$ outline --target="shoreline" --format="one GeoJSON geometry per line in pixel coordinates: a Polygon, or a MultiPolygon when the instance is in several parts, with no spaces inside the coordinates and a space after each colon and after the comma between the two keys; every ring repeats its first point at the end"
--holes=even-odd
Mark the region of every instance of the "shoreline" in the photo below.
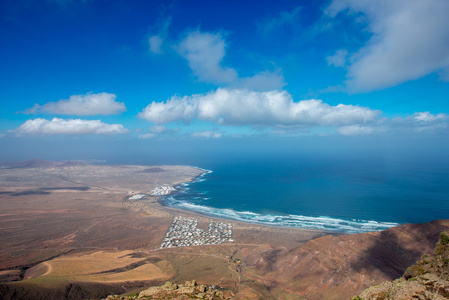
{"type": "Polygon", "coordinates": [[[175,211],[179,216],[198,218],[203,220],[218,220],[228,222],[236,223],[244,227],[255,227],[253,226],[275,229],[282,229],[313,232],[329,234],[330,235],[354,234],[341,231],[332,230],[312,229],[307,228],[293,227],[278,225],[273,225],[253,222],[236,220],[235,219],[216,216],[203,213],[191,210],[187,210],[180,208],[163,204],[161,198],[166,196],[159,196],[156,200],[157,208],[170,214],[174,214],[175,211]]]}
{"type": "Polygon", "coordinates": [[[345,232],[315,229],[271,225],[252,222],[248,222],[227,218],[205,214],[196,211],[188,210],[164,204],[163,198],[179,192],[184,186],[196,182],[203,176],[212,172],[211,170],[207,170],[192,166],[188,166],[204,172],[199,175],[194,177],[187,181],[179,183],[172,186],[183,186],[168,195],[154,197],[155,200],[150,203],[156,210],[164,213],[166,217],[170,216],[172,219],[177,216],[197,219],[199,225],[207,229],[207,224],[213,221],[226,222],[231,222],[234,227],[234,242],[226,243],[222,245],[263,245],[267,244],[276,245],[287,248],[293,248],[301,245],[311,240],[322,236],[326,236],[330,235],[334,236],[346,234],[345,232]]]}
{"type": "Polygon", "coordinates": [[[329,226],[334,226],[346,224],[347,229],[332,228],[332,229],[307,227],[295,226],[291,226],[254,220],[244,220],[206,212],[196,209],[190,209],[181,207],[174,205],[170,205],[164,198],[176,195],[180,193],[184,190],[191,184],[205,180],[201,178],[208,174],[213,173],[213,171],[194,166],[185,165],[202,171],[201,174],[186,182],[180,183],[174,186],[175,190],[170,194],[157,197],[156,202],[161,209],[165,208],[209,218],[259,226],[266,226],[274,228],[295,229],[319,232],[326,232],[333,235],[348,234],[352,234],[381,231],[404,224],[389,222],[381,222],[369,220],[348,220],[322,216],[318,217],[310,217],[298,215],[289,215],[287,214],[270,216],[252,212],[242,212],[231,209],[216,208],[212,207],[194,204],[187,202],[191,206],[211,210],[228,211],[237,215],[250,215],[275,219],[280,218],[285,218],[287,222],[291,220],[298,223],[303,222],[315,222],[319,220],[327,220],[335,223],[329,226]],[[370,225],[374,227],[364,229],[362,228],[370,225]],[[358,229],[356,224],[361,224],[358,229]],[[357,223],[361,221],[365,223],[357,223]],[[299,220],[300,217],[304,220],[299,220]]]}
{"type": "MultiPolygon", "coordinates": [[[[155,208],[169,215],[171,219],[178,216],[185,218],[192,218],[197,220],[200,227],[206,229],[209,223],[214,221],[232,223],[234,232],[233,237],[234,241],[222,244],[221,245],[235,246],[244,245],[255,247],[263,247],[263,245],[272,245],[276,247],[280,247],[286,249],[292,249],[302,245],[311,240],[324,236],[335,236],[349,234],[342,232],[321,230],[267,225],[222,218],[199,213],[174,207],[161,205],[158,200],[152,203],[156,206],[155,208]]],[[[167,249],[157,249],[162,251],[167,249]]]]}

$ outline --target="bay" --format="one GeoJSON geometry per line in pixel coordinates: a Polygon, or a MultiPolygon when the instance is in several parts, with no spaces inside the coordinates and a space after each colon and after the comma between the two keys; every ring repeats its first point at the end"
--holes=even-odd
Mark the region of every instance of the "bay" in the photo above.
{"type": "Polygon", "coordinates": [[[447,165],[436,162],[410,160],[400,161],[388,161],[381,158],[357,159],[349,158],[336,160],[310,156],[260,157],[240,159],[236,156],[207,162],[199,167],[212,171],[206,173],[197,181],[187,186],[179,186],[179,192],[164,199],[165,204],[218,217],[269,225],[344,232],[351,233],[381,230],[403,223],[420,223],[449,217],[449,169],[447,165]]]}

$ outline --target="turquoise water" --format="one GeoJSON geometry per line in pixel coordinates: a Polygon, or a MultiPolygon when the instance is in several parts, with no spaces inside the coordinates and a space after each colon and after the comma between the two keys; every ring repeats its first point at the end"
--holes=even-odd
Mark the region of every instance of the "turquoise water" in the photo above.
{"type": "Polygon", "coordinates": [[[277,158],[225,159],[206,163],[199,167],[212,171],[206,173],[195,182],[188,185],[179,186],[179,192],[164,199],[165,204],[213,216],[270,225],[336,231],[351,233],[381,230],[400,224],[426,222],[436,219],[449,218],[449,169],[448,164],[413,161],[387,161],[382,158],[325,160],[318,157],[275,157],[277,158]]]}

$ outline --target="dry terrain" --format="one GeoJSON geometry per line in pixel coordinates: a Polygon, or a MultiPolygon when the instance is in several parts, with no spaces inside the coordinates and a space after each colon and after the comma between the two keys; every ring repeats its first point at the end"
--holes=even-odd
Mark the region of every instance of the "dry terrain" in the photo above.
{"type": "Polygon", "coordinates": [[[324,232],[262,226],[232,221],[233,239],[222,244],[158,249],[160,244],[175,217],[193,218],[198,221],[198,230],[207,230],[212,218],[161,206],[157,196],[151,196],[152,190],[163,185],[173,187],[182,182],[191,182],[204,171],[186,166],[110,166],[63,162],[49,162],[32,160],[25,163],[0,165],[0,178],[0,299],[63,299],[100,298],[112,294],[132,294],[150,286],[161,285],[166,281],[181,283],[195,279],[201,285],[217,286],[227,297],[235,299],[342,299],[349,298],[371,285],[396,278],[423,253],[431,251],[441,231],[449,228],[449,221],[442,220],[427,224],[404,225],[381,232],[353,235],[330,235],[324,232]],[[129,199],[134,195],[146,195],[142,198],[129,199]]]}

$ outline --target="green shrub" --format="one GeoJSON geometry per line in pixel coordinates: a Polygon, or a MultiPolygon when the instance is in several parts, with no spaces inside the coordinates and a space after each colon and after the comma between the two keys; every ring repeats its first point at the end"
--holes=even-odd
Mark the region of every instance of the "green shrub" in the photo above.
{"type": "Polygon", "coordinates": [[[443,245],[448,245],[449,243],[449,236],[444,232],[440,234],[440,238],[442,246],[443,245]]]}

